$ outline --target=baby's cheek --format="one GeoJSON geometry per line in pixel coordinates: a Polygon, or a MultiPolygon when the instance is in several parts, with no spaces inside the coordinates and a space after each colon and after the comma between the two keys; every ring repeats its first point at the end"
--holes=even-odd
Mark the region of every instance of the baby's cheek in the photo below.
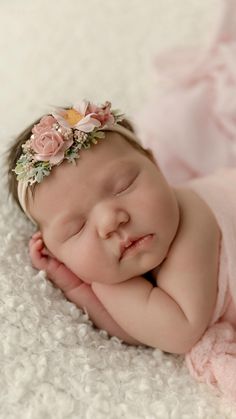
{"type": "Polygon", "coordinates": [[[82,259],[77,258],[73,258],[73,256],[67,256],[67,257],[62,259],[64,259],[64,265],[65,263],[68,269],[69,269],[85,283],[87,284],[91,284],[94,280],[95,272],[91,271],[91,264],[95,265],[93,261],[93,264],[91,260],[90,259],[90,263],[86,263],[86,261],[82,259]]]}
{"type": "Polygon", "coordinates": [[[86,274],[85,270],[78,266],[78,263],[72,263],[74,262],[69,259],[71,258],[64,258],[63,262],[70,271],[79,278],[85,283],[87,284],[91,284],[92,282],[92,281],[88,276],[88,271],[86,274]]]}
{"type": "Polygon", "coordinates": [[[65,246],[61,255],[61,259],[66,266],[85,283],[90,284],[94,282],[105,283],[119,282],[120,278],[116,278],[119,272],[113,258],[109,257],[106,252],[101,249],[97,248],[94,243],[83,242],[83,246],[71,246],[65,249],[65,246]]]}

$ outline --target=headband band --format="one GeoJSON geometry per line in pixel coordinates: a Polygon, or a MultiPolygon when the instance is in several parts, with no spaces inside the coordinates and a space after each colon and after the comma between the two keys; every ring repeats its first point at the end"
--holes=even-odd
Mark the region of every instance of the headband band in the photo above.
{"type": "Polygon", "coordinates": [[[36,221],[34,220],[27,209],[27,197],[30,190],[29,189],[27,184],[19,180],[17,188],[18,196],[19,201],[22,208],[27,217],[31,220],[33,224],[37,225],[36,221]]]}
{"type": "Polygon", "coordinates": [[[17,162],[15,169],[12,170],[17,174],[18,186],[18,198],[23,211],[33,224],[38,225],[27,210],[28,194],[30,190],[29,186],[42,181],[44,177],[49,175],[53,166],[58,166],[66,159],[73,163],[79,156],[79,151],[83,148],[90,148],[91,144],[96,144],[99,140],[105,137],[104,131],[111,131],[119,133],[132,141],[139,142],[137,136],[132,132],[126,128],[117,124],[125,117],[117,111],[111,111],[111,102],[106,102],[103,106],[99,107],[87,101],[83,101],[68,110],[60,109],[50,115],[45,116],[33,127],[31,138],[22,145],[23,152],[17,162]]]}

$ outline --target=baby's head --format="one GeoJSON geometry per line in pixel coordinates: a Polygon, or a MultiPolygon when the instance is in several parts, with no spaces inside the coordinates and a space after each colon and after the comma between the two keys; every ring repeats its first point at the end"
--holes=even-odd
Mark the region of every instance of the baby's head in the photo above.
{"type": "Polygon", "coordinates": [[[179,221],[179,210],[174,192],[168,185],[158,167],[150,151],[142,148],[129,123],[116,111],[112,111],[108,101],[100,108],[88,102],[83,101],[75,107],[68,109],[60,109],[51,115],[46,116],[32,125],[20,135],[17,142],[10,150],[8,159],[9,167],[9,188],[17,203],[25,213],[41,230],[45,244],[53,255],[62,262],[84,281],[90,283],[94,281],[108,283],[117,283],[138,275],[142,275],[159,265],[165,257],[176,233],[179,221]],[[17,180],[12,168],[18,175],[17,180]]]}

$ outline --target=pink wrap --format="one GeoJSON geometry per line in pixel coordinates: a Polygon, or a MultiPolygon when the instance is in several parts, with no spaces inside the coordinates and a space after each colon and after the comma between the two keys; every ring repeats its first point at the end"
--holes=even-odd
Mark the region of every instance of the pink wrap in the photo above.
{"type": "Polygon", "coordinates": [[[205,382],[217,388],[228,397],[236,401],[236,193],[236,29],[236,0],[223,0],[219,4],[219,18],[216,29],[206,49],[185,49],[181,51],[172,51],[159,55],[155,61],[159,76],[167,77],[171,82],[169,86],[154,93],[149,102],[135,117],[134,121],[137,131],[145,146],[152,149],[167,180],[173,185],[178,185],[187,181],[189,186],[197,192],[212,208],[222,232],[221,251],[219,266],[219,288],[217,302],[211,323],[201,339],[186,356],[186,363],[192,375],[200,381],[205,382]],[[225,171],[221,168],[233,168],[225,171]]]}
{"type": "Polygon", "coordinates": [[[201,178],[189,181],[187,185],[205,200],[205,201],[212,210],[216,218],[222,234],[219,265],[218,290],[218,295],[215,309],[208,329],[200,340],[186,356],[186,363],[192,375],[198,380],[209,384],[215,386],[230,398],[236,401],[236,196],[235,192],[236,180],[236,168],[232,169],[225,169],[220,170],[214,174],[201,178]]]}

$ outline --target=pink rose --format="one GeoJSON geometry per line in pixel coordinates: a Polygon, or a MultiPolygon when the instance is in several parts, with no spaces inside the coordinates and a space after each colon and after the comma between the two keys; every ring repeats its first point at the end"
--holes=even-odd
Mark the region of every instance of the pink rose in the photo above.
{"type": "Polygon", "coordinates": [[[102,126],[106,124],[114,124],[114,120],[115,122],[113,115],[110,114],[105,112],[100,112],[97,114],[92,114],[92,117],[100,122],[102,126]]]}
{"type": "Polygon", "coordinates": [[[37,135],[35,134],[31,141],[31,147],[36,153],[34,157],[38,161],[48,161],[52,164],[55,165],[61,162],[64,158],[64,154],[67,149],[73,144],[73,140],[66,140],[56,131],[51,130],[51,131],[42,132],[37,135]]]}
{"type": "Polygon", "coordinates": [[[57,121],[51,116],[45,116],[41,118],[40,122],[33,127],[32,132],[34,134],[38,134],[42,133],[46,131],[49,131],[52,127],[57,121]]]}
{"type": "Polygon", "coordinates": [[[91,103],[89,103],[86,113],[91,113],[92,118],[96,119],[100,122],[102,126],[106,124],[106,123],[111,124],[115,123],[114,122],[114,117],[112,114],[110,110],[111,108],[111,103],[107,101],[102,107],[99,107],[91,103]]]}

